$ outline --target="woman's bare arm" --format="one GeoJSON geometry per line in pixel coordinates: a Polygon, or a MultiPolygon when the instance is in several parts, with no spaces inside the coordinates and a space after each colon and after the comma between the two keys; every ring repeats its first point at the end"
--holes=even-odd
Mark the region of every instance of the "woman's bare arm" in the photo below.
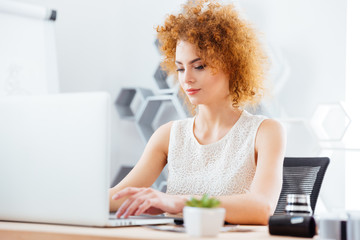
{"type": "Polygon", "coordinates": [[[109,194],[110,207],[110,211],[116,211],[120,207],[122,203],[125,199],[113,200],[112,197],[114,194],[127,187],[150,187],[156,180],[160,174],[167,162],[167,155],[169,143],[170,131],[173,122],[170,122],[157,129],[150,139],[146,146],[144,151],[140,159],[136,165],[128,175],[117,185],[110,189],[109,194]]]}
{"type": "Polygon", "coordinates": [[[255,144],[255,149],[257,157],[257,166],[255,175],[249,193],[236,195],[219,197],[222,207],[226,208],[226,221],[238,224],[261,224],[266,225],[268,222],[269,216],[272,215],[276,208],[282,185],[282,177],[284,153],[285,153],[286,137],[285,132],[281,124],[274,120],[267,119],[261,124],[258,131],[255,144]]]}

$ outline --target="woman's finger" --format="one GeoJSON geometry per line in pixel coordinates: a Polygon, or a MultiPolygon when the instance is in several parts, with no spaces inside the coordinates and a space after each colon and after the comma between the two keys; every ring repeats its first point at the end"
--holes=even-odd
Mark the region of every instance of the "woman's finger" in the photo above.
{"type": "Polygon", "coordinates": [[[128,187],[127,187],[123,189],[112,196],[112,199],[115,200],[121,199],[121,198],[126,196],[135,194],[143,190],[142,188],[128,187]]]}
{"type": "Polygon", "coordinates": [[[139,215],[145,213],[149,208],[153,207],[156,203],[157,201],[158,203],[158,199],[154,198],[150,199],[146,199],[138,208],[134,215],[139,215]]]}
{"type": "Polygon", "coordinates": [[[132,202],[126,209],[125,213],[122,215],[125,219],[126,218],[132,215],[135,215],[135,213],[139,207],[140,206],[146,201],[147,201],[146,196],[145,197],[143,196],[144,197],[139,197],[137,198],[133,201],[132,202]]]}
{"type": "Polygon", "coordinates": [[[127,206],[130,204],[131,200],[127,199],[126,199],[119,208],[115,214],[116,217],[119,218],[123,215],[126,210],[127,206]]]}
{"type": "Polygon", "coordinates": [[[139,189],[138,187],[137,191],[132,191],[131,188],[129,192],[127,195],[131,194],[132,192],[132,195],[125,200],[120,207],[116,213],[116,217],[127,217],[133,213],[133,208],[138,205],[144,200],[137,200],[140,199],[145,199],[147,198],[143,196],[150,193],[151,193],[151,189],[143,188],[139,189]],[[135,201],[137,205],[133,205],[132,204],[134,203],[135,201]],[[130,210],[129,207],[131,206],[132,205],[132,207],[130,210]]]}

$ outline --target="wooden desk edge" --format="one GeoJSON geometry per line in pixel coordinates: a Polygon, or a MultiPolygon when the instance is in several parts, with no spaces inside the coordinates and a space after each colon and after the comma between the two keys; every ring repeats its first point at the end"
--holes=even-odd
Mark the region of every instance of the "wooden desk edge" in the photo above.
{"type": "MultiPolygon", "coordinates": [[[[13,239],[20,240],[43,240],[47,239],[56,240],[86,240],[140,240],[183,239],[203,239],[201,238],[193,238],[183,233],[159,231],[154,230],[144,227],[129,227],[111,228],[89,227],[75,226],[33,223],[11,222],[0,221],[0,239],[13,240],[13,239]]],[[[307,238],[296,238],[280,236],[275,236],[269,235],[267,226],[241,226],[240,228],[251,231],[247,232],[236,232],[220,233],[217,239],[241,239],[245,240],[250,239],[267,239],[278,240],[295,239],[299,240],[307,238]]]]}

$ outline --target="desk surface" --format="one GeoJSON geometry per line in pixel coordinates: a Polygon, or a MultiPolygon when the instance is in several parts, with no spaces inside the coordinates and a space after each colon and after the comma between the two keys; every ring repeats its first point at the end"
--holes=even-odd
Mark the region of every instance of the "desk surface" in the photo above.
{"type": "MultiPolygon", "coordinates": [[[[110,240],[114,239],[121,240],[142,240],[183,239],[202,239],[200,238],[192,238],[187,235],[188,234],[182,233],[159,231],[144,227],[130,227],[108,228],[87,227],[43,224],[30,223],[8,222],[0,221],[0,239],[4,239],[41,240],[45,239],[58,240],[62,239],[73,240],[110,240]]],[[[292,239],[300,240],[309,238],[298,238],[275,236],[269,235],[267,226],[240,226],[239,228],[240,232],[234,232],[220,233],[217,239],[240,239],[244,240],[263,239],[281,240],[292,239]]],[[[215,239],[213,238],[203,238],[206,239],[215,239]]]]}

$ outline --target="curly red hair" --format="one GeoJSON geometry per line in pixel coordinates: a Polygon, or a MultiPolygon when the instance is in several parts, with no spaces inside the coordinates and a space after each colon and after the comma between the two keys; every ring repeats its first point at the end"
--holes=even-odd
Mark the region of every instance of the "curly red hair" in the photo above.
{"type": "Polygon", "coordinates": [[[233,107],[237,108],[246,104],[254,105],[259,102],[264,92],[263,82],[267,63],[267,58],[256,36],[255,32],[252,28],[249,23],[239,17],[238,13],[233,5],[222,5],[215,1],[211,0],[205,0],[193,1],[189,0],[183,7],[182,13],[175,15],[169,15],[162,26],[157,26],[157,34],[160,44],[160,49],[164,56],[162,67],[170,74],[176,74],[175,56],[177,43],[180,41],[186,41],[195,45],[198,51],[199,57],[209,66],[215,70],[220,69],[229,76],[229,89],[233,107]]]}

